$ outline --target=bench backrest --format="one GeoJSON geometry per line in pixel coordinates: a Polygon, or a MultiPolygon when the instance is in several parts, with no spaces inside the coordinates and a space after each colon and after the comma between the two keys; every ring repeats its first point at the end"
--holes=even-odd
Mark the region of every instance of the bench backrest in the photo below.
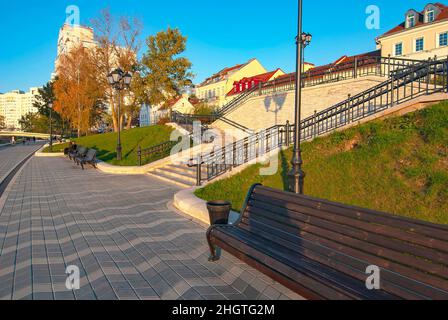
{"type": "Polygon", "coordinates": [[[89,149],[85,157],[85,161],[90,162],[94,161],[97,153],[98,152],[94,149],[89,149]]]}
{"type": "Polygon", "coordinates": [[[86,147],[80,146],[77,149],[77,154],[80,156],[85,156],[88,151],[88,149],[86,147]]]}
{"type": "Polygon", "coordinates": [[[253,187],[249,194],[238,226],[283,246],[299,255],[305,255],[362,281],[366,281],[366,271],[369,266],[378,266],[381,271],[381,289],[397,297],[409,299],[448,299],[448,226],[431,224],[426,222],[322,200],[272,189],[258,185],[253,187]]]}

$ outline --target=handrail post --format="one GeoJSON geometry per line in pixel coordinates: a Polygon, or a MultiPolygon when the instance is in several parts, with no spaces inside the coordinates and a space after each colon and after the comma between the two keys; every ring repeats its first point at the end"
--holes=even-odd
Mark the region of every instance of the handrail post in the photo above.
{"type": "Polygon", "coordinates": [[[391,56],[389,53],[388,58],[388,72],[387,77],[390,77],[391,69],[391,56]]]}
{"type": "Polygon", "coordinates": [[[138,154],[139,162],[139,166],[142,166],[142,150],[140,144],[138,147],[138,154]]]}
{"type": "Polygon", "coordinates": [[[314,130],[313,128],[314,132],[314,138],[318,137],[318,125],[317,114],[317,110],[315,110],[314,113],[314,130]]]}
{"type": "Polygon", "coordinates": [[[348,94],[348,98],[347,102],[348,108],[348,115],[347,124],[350,124],[351,123],[352,113],[351,106],[352,108],[351,101],[351,94],[348,94]]]}
{"type": "Polygon", "coordinates": [[[198,161],[197,166],[197,184],[196,184],[198,187],[202,185],[202,156],[203,155],[199,154],[197,160],[198,161]]]}
{"type": "Polygon", "coordinates": [[[285,143],[288,148],[290,145],[290,123],[289,119],[286,123],[286,127],[285,134],[286,134],[285,139],[285,143]]]}

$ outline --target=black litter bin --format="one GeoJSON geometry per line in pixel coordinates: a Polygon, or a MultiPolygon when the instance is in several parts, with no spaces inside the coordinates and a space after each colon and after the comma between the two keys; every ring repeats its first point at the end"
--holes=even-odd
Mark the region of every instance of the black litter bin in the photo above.
{"type": "Polygon", "coordinates": [[[227,225],[229,222],[229,217],[231,209],[231,203],[227,201],[211,201],[207,203],[207,207],[209,212],[210,220],[211,225],[227,225]]]}

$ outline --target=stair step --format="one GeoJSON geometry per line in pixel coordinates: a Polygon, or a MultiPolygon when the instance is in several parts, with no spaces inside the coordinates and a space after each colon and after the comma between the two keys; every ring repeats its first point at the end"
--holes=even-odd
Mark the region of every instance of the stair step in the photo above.
{"type": "Polygon", "coordinates": [[[172,177],[174,176],[167,175],[163,172],[151,172],[146,174],[149,176],[154,177],[165,181],[176,185],[181,187],[188,188],[193,186],[196,184],[178,177],[172,177]]]}
{"type": "Polygon", "coordinates": [[[161,174],[165,176],[173,177],[174,178],[179,179],[193,183],[193,184],[196,183],[196,176],[192,174],[187,174],[183,172],[179,172],[178,170],[172,169],[165,167],[157,169],[152,173],[158,174],[161,174]]]}
{"type": "MultiPolygon", "coordinates": [[[[197,168],[195,167],[190,167],[186,165],[169,165],[165,167],[163,168],[165,168],[176,171],[189,174],[196,176],[197,168]]],[[[206,167],[202,167],[202,172],[205,173],[207,172],[207,168],[206,167]]]]}

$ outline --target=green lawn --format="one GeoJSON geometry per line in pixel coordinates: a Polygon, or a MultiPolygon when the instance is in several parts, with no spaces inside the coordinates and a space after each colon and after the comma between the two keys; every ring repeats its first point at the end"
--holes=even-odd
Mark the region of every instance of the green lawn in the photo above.
{"type": "MultiPolygon", "coordinates": [[[[378,210],[437,223],[448,224],[448,101],[405,116],[376,121],[303,144],[304,170],[307,175],[305,182],[305,194],[316,197],[378,210]]],[[[280,153],[279,172],[273,176],[260,176],[261,165],[255,165],[228,179],[214,183],[202,189],[197,190],[196,195],[206,200],[231,200],[235,210],[240,210],[249,187],[255,183],[261,183],[267,186],[286,190],[291,150],[280,153]]]]}
{"type": "MultiPolygon", "coordinates": [[[[83,137],[74,140],[80,145],[98,150],[97,158],[113,165],[130,166],[138,165],[138,159],[137,152],[139,144],[144,149],[157,145],[170,140],[170,136],[173,130],[170,126],[158,125],[149,127],[132,129],[124,131],[121,134],[123,153],[123,160],[119,162],[116,159],[117,133],[112,133],[102,134],[83,137]]],[[[53,147],[53,152],[62,152],[69,144],[61,144],[53,147]]],[[[148,163],[160,159],[160,157],[147,160],[143,163],[148,163]]],[[[49,152],[49,148],[45,148],[44,152],[49,152]]]]}

